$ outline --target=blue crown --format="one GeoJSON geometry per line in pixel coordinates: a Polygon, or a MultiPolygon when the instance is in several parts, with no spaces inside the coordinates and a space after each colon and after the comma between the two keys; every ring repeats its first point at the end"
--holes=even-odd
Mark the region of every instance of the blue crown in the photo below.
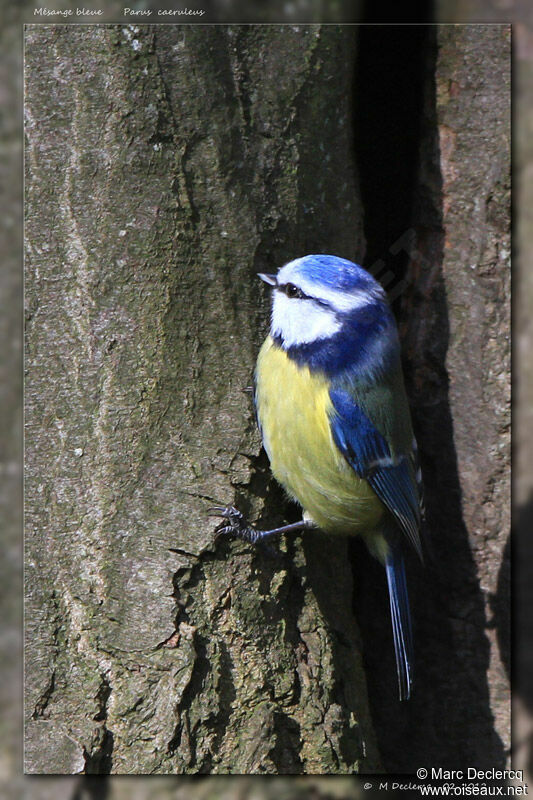
{"type": "Polygon", "coordinates": [[[317,285],[349,293],[356,291],[366,291],[375,296],[383,297],[383,290],[379,283],[373,278],[371,274],[360,266],[346,259],[331,255],[315,254],[297,259],[286,265],[292,268],[294,278],[300,276],[317,285]]]}

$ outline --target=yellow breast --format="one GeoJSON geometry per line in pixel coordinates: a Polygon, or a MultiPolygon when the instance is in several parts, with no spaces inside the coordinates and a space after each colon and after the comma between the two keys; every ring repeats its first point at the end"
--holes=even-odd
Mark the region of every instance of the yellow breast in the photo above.
{"type": "Polygon", "coordinates": [[[270,460],[273,474],[291,496],[299,502],[307,513],[326,532],[373,534],[384,512],[384,507],[366,481],[357,477],[334,443],[329,420],[332,409],[326,378],[319,374],[312,374],[308,368],[299,366],[268,336],[258,356],[256,371],[256,398],[258,417],[262,429],[264,445],[270,460]]]}

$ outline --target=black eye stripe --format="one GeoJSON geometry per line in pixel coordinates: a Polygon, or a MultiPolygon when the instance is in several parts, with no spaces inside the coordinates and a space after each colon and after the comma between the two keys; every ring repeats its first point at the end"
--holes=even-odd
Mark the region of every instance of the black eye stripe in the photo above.
{"type": "Polygon", "coordinates": [[[284,293],[287,297],[291,298],[300,299],[314,299],[307,295],[298,287],[294,284],[289,282],[285,284],[279,284],[277,288],[284,293]]]}
{"type": "Polygon", "coordinates": [[[310,300],[315,304],[323,308],[332,309],[331,304],[324,300],[306,294],[298,287],[290,282],[285,284],[278,284],[275,289],[281,292],[291,299],[303,299],[310,300]]]}

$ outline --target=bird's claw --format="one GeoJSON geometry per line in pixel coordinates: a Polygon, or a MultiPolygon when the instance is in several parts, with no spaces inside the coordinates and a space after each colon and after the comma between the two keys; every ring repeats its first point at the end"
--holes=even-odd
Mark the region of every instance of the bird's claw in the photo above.
{"type": "Polygon", "coordinates": [[[219,526],[215,530],[215,540],[222,536],[230,535],[253,544],[259,540],[262,532],[255,529],[248,524],[243,514],[232,506],[214,506],[208,509],[212,516],[217,516],[222,517],[222,521],[219,526]]]}
{"type": "Polygon", "coordinates": [[[208,509],[209,515],[223,518],[220,524],[216,529],[216,540],[222,535],[227,535],[231,534],[242,537],[243,529],[247,527],[242,513],[232,506],[214,506],[208,509]]]}
{"type": "Polygon", "coordinates": [[[235,507],[231,506],[213,506],[208,509],[208,512],[215,512],[210,514],[212,516],[217,516],[230,520],[237,522],[239,520],[244,520],[244,517],[242,513],[238,511],[235,507]]]}

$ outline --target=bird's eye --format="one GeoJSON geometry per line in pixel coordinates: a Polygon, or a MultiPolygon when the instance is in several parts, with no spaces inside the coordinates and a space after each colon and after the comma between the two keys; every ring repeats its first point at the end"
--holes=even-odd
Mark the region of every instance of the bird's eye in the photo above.
{"type": "Polygon", "coordinates": [[[292,283],[287,283],[285,287],[285,292],[288,298],[292,298],[301,297],[302,293],[298,287],[292,283]]]}

